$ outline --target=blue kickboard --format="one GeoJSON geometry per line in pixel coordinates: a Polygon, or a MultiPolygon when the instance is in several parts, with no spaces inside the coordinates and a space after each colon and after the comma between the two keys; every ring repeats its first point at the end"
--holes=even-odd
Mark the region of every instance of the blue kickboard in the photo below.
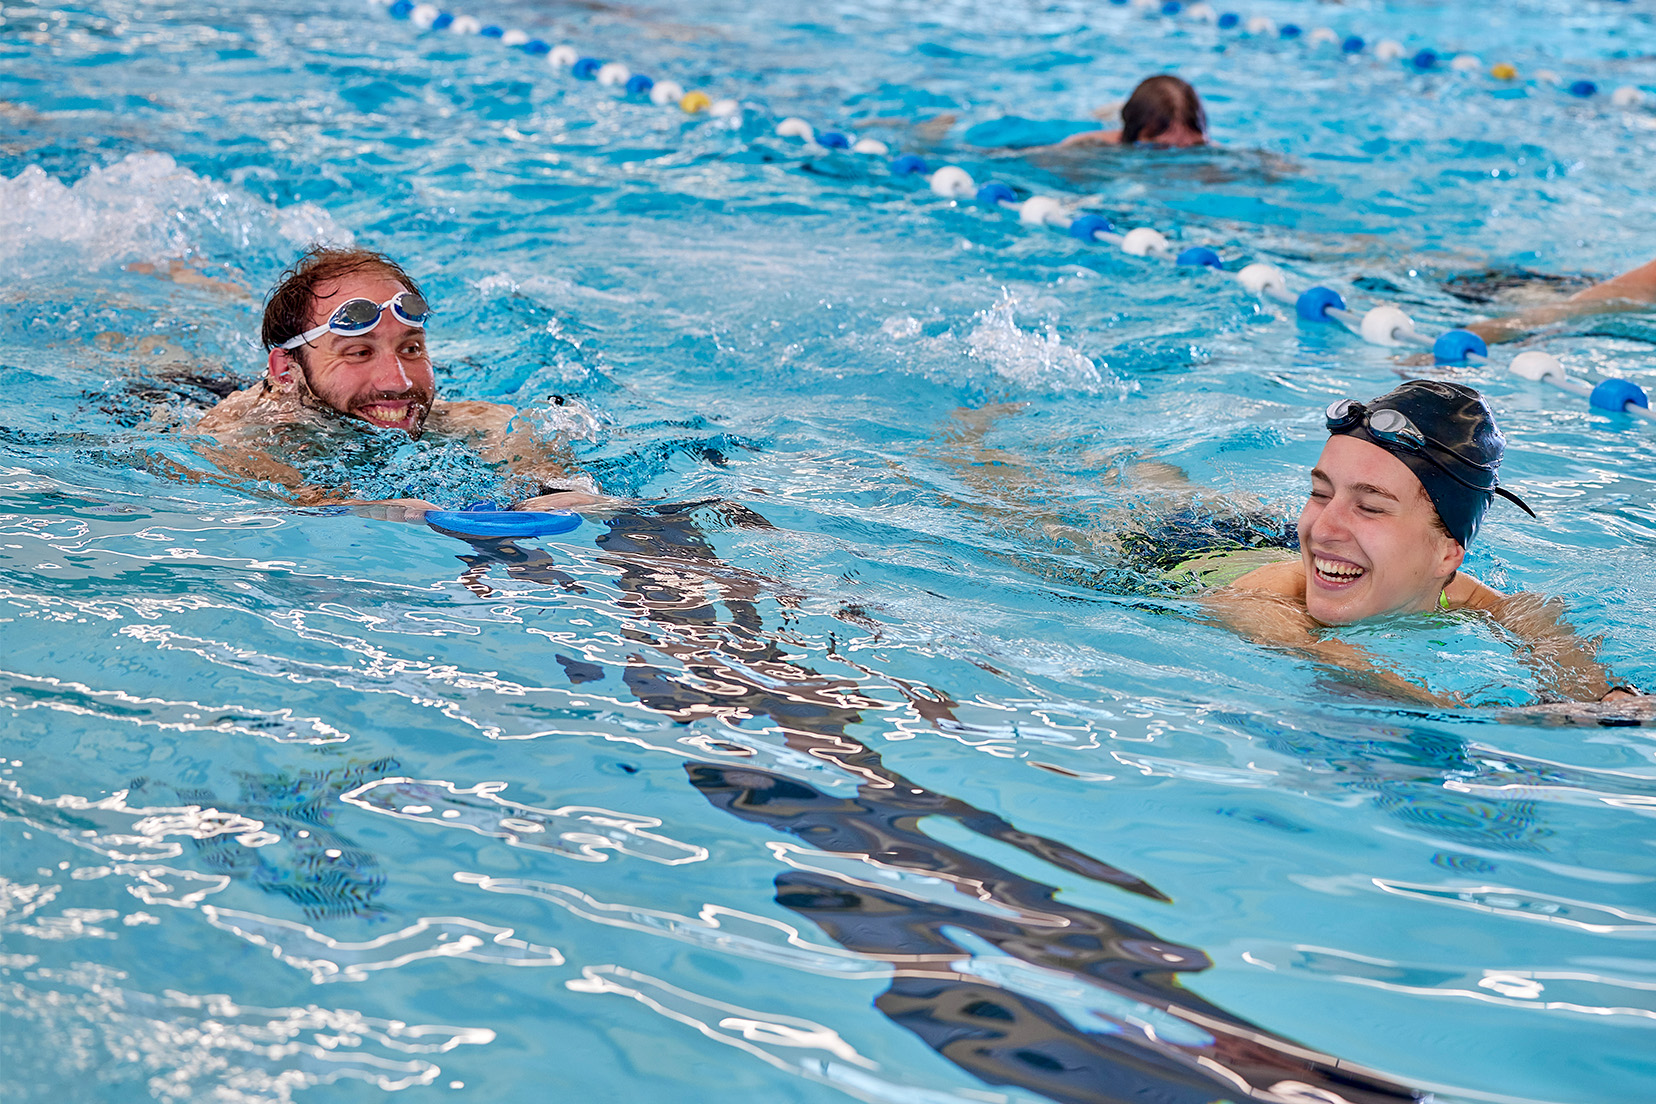
{"type": "Polygon", "coordinates": [[[540,512],[499,510],[469,511],[429,511],[424,515],[428,525],[447,534],[478,537],[529,537],[561,534],[573,531],[583,523],[579,514],[564,511],[540,512]]]}

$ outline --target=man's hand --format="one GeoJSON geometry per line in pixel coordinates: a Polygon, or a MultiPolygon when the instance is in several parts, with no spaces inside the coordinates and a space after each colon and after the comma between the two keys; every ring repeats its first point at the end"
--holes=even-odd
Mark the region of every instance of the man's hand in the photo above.
{"type": "Polygon", "coordinates": [[[579,491],[561,491],[525,499],[513,505],[512,510],[538,512],[579,510],[585,508],[617,508],[624,505],[623,500],[579,491]]]}
{"type": "Polygon", "coordinates": [[[343,503],[354,515],[375,520],[401,522],[423,522],[426,511],[435,511],[442,508],[427,501],[414,498],[366,501],[353,500],[343,503]]]}

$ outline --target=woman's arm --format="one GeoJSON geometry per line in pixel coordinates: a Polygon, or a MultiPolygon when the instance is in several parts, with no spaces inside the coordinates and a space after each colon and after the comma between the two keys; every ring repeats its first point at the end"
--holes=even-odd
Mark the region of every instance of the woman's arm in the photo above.
{"type": "MultiPolygon", "coordinates": [[[[1562,602],[1526,592],[1498,599],[1489,610],[1490,617],[1517,640],[1519,655],[1535,673],[1546,696],[1570,702],[1597,702],[1611,698],[1616,693],[1610,673],[1596,659],[1599,640],[1582,638],[1563,618],[1564,607],[1562,602]]],[[[1619,696],[1636,696],[1623,691],[1619,696]]]]}
{"type": "Polygon", "coordinates": [[[1437,694],[1378,663],[1375,658],[1357,645],[1318,636],[1319,625],[1303,610],[1303,570],[1298,559],[1261,567],[1232,583],[1204,595],[1201,602],[1222,626],[1257,644],[1294,653],[1353,676],[1360,684],[1405,701],[1426,705],[1457,706],[1465,704],[1457,697],[1437,694]],[[1296,601],[1296,587],[1301,591],[1296,601]]]}

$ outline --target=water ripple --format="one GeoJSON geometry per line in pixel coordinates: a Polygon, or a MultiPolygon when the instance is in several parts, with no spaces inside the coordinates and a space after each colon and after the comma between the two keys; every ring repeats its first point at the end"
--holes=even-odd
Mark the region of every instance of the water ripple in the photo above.
{"type": "Polygon", "coordinates": [[[625,996],[713,1041],[737,1048],[779,1069],[824,1084],[838,1087],[864,1099],[902,1104],[979,1104],[1007,1097],[978,1091],[956,1094],[927,1088],[904,1078],[878,1076],[878,1064],[858,1052],[831,1028],[807,1019],[752,1009],[701,996],[637,971],[614,965],[583,967],[581,978],[565,982],[571,992],[625,996]]]}
{"type": "Polygon", "coordinates": [[[600,808],[577,806],[543,809],[511,802],[497,796],[509,783],[485,781],[465,790],[450,782],[389,778],[372,781],[343,794],[341,800],[372,812],[448,827],[456,827],[503,840],[513,846],[552,852],[581,861],[602,862],[613,852],[670,866],[703,861],[709,857],[709,850],[645,830],[662,825],[661,819],[600,808]]]}
{"type": "Polygon", "coordinates": [[[533,944],[513,937],[513,929],[493,926],[463,917],[423,917],[409,926],[368,941],[353,942],[334,939],[307,925],[209,905],[201,908],[210,923],[269,950],[274,958],[310,974],[313,983],[366,980],[371,972],[397,968],[421,960],[435,958],[463,958],[498,965],[523,966],[554,966],[563,964],[564,956],[554,947],[533,944]]]}
{"type": "Polygon", "coordinates": [[[75,1081],[84,1091],[96,1086],[178,1104],[209,1098],[233,1104],[290,1104],[305,1090],[342,1081],[357,1081],[383,1093],[433,1084],[442,1071],[430,1056],[493,1043],[496,1034],[490,1029],[407,1023],[369,1016],[352,1009],[317,1006],[265,1008],[241,1004],[225,994],[191,994],[169,989],[159,996],[125,986],[122,972],[84,964],[66,968],[29,967],[18,980],[0,981],[0,996],[13,1023],[37,1038],[61,1041],[38,1054],[21,1047],[8,1047],[7,1081],[17,1089],[75,1081]]]}
{"type": "Polygon", "coordinates": [[[556,906],[576,916],[598,924],[668,937],[685,943],[817,973],[852,978],[885,978],[891,975],[890,967],[882,960],[804,939],[797,927],[778,920],[708,902],[692,917],[635,905],[601,901],[580,889],[564,885],[460,872],[455,879],[491,892],[528,896],[556,906]]]}

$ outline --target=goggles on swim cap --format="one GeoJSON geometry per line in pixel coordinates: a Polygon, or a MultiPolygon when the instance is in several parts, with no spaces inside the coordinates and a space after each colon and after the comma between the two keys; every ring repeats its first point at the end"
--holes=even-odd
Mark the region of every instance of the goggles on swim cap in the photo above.
{"type": "Polygon", "coordinates": [[[298,335],[277,347],[283,350],[291,350],[308,343],[328,332],[347,337],[359,336],[375,330],[388,307],[395,318],[410,326],[422,328],[432,313],[426,301],[417,292],[403,291],[378,305],[368,298],[353,298],[340,305],[323,324],[298,335]]]}
{"type": "Polygon", "coordinates": [[[1366,405],[1346,398],[1329,405],[1324,417],[1329,433],[1358,436],[1398,456],[1418,478],[1450,535],[1465,547],[1470,543],[1493,496],[1505,497],[1534,518],[1534,512],[1518,496],[1499,486],[1496,474],[1505,445],[1482,398],[1468,388],[1434,381],[1411,381],[1366,405]],[[1421,429],[1416,418],[1460,436],[1460,449],[1421,429]]]}

